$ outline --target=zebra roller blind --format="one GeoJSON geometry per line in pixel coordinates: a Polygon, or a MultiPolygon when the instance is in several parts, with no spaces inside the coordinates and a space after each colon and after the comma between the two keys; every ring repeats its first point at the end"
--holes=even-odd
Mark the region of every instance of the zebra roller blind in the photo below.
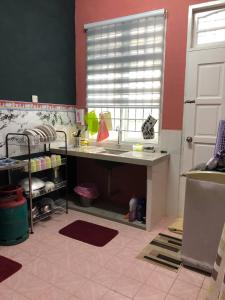
{"type": "Polygon", "coordinates": [[[87,106],[93,108],[107,107],[120,108],[160,108],[162,93],[162,87],[164,52],[165,18],[165,10],[160,10],[128,17],[91,24],[86,25],[87,33],[87,106]]]}

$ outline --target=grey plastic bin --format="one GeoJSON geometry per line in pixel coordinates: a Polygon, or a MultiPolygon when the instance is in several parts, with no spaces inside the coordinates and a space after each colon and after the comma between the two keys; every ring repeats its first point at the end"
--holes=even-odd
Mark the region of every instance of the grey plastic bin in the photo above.
{"type": "Polygon", "coordinates": [[[181,252],[183,264],[189,266],[211,273],[216,257],[217,250],[225,220],[225,173],[201,171],[191,171],[185,174],[187,178],[186,187],[184,218],[184,225],[182,251],[181,252]]]}

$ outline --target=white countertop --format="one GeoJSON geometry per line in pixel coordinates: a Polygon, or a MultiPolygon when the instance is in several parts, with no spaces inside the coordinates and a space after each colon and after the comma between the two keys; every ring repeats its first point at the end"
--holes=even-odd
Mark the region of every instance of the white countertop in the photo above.
{"type": "MultiPolygon", "coordinates": [[[[102,160],[118,162],[139,165],[152,166],[157,164],[163,160],[169,159],[169,154],[163,154],[159,152],[155,152],[153,153],[145,151],[140,152],[136,151],[132,151],[122,152],[120,155],[116,154],[104,153],[105,148],[97,146],[82,146],[78,148],[68,148],[68,155],[71,156],[102,160]]],[[[54,147],[50,149],[55,153],[60,154],[65,154],[65,149],[58,147],[54,147]]],[[[112,150],[119,150],[118,148],[112,148],[112,150]]],[[[126,150],[122,148],[120,150],[126,150]]]]}

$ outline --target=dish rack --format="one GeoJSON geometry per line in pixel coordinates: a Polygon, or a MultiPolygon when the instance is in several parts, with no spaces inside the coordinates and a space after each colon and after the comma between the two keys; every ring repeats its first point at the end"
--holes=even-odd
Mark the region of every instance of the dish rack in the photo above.
{"type": "Polygon", "coordinates": [[[34,224],[49,217],[53,214],[64,213],[68,213],[68,201],[66,196],[60,201],[55,200],[53,205],[51,205],[51,209],[35,218],[33,218],[34,200],[38,202],[40,197],[42,197],[56,191],[63,189],[65,189],[65,194],[67,194],[67,135],[65,131],[60,130],[56,130],[56,136],[54,139],[50,137],[45,140],[38,136],[32,136],[26,133],[16,133],[12,132],[7,134],[5,139],[6,145],[6,155],[9,159],[10,155],[11,146],[22,146],[24,152],[24,149],[26,154],[20,156],[16,156],[16,161],[18,162],[16,167],[10,166],[5,169],[8,173],[8,177],[9,185],[12,181],[12,170],[19,170],[22,172],[27,173],[28,177],[29,191],[25,194],[28,202],[28,206],[30,219],[30,230],[32,234],[34,231],[34,224]],[[34,172],[31,171],[31,159],[39,156],[44,153],[53,154],[51,151],[51,142],[55,141],[61,137],[64,144],[65,149],[65,153],[60,165],[56,165],[43,169],[37,170],[34,172]],[[53,172],[64,166],[64,178],[58,182],[55,183],[54,187],[50,190],[41,189],[38,193],[33,193],[36,191],[32,191],[32,175],[40,172],[53,169],[53,172]],[[39,151],[33,153],[37,147],[39,151]],[[40,147],[42,147],[42,151],[40,151],[40,147]]]}

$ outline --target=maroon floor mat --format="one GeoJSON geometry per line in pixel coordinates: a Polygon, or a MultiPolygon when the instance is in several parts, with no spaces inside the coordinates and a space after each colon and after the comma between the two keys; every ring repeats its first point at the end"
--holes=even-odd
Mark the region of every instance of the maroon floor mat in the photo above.
{"type": "Polygon", "coordinates": [[[22,265],[21,264],[14,261],[3,256],[0,256],[0,282],[4,281],[6,279],[15,273],[20,269],[21,269],[22,265]]]}
{"type": "Polygon", "coordinates": [[[88,222],[80,220],[78,220],[68,225],[60,230],[59,233],[69,237],[95,246],[101,247],[105,245],[113,239],[118,233],[118,231],[116,230],[105,227],[88,222]]]}

